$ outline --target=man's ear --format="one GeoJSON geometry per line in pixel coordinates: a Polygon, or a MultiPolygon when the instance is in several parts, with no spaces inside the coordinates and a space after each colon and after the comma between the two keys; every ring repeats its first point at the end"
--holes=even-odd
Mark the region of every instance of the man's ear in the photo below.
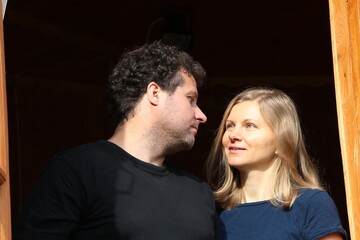
{"type": "Polygon", "coordinates": [[[159,85],[157,83],[153,82],[152,82],[148,84],[147,91],[147,97],[149,101],[152,105],[158,105],[160,100],[161,89],[159,85]]]}

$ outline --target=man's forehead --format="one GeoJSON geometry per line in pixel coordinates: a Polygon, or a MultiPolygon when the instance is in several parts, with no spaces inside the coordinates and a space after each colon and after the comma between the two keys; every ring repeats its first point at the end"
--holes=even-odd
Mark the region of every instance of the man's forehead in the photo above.
{"type": "Polygon", "coordinates": [[[197,84],[196,81],[193,75],[185,70],[181,70],[179,71],[183,79],[187,81],[185,82],[191,83],[189,84],[194,84],[196,88],[197,84]]]}
{"type": "Polygon", "coordinates": [[[182,88],[187,90],[185,91],[193,92],[197,94],[198,94],[197,88],[197,84],[194,78],[191,74],[189,76],[187,73],[183,74],[182,72],[182,77],[184,81],[185,82],[177,87],[182,88]]]}

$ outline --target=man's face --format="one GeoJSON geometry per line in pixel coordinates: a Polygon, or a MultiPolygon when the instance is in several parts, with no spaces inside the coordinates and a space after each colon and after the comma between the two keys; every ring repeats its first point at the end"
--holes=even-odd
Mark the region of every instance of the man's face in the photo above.
{"type": "Polygon", "coordinates": [[[176,88],[175,92],[170,95],[167,95],[163,103],[163,108],[160,116],[158,122],[157,130],[159,131],[157,141],[162,142],[165,147],[165,154],[169,154],[185,150],[188,150],[193,147],[198,129],[200,123],[206,123],[207,118],[197,105],[198,92],[195,79],[191,75],[183,71],[179,71],[184,81],[184,83],[176,88]]]}

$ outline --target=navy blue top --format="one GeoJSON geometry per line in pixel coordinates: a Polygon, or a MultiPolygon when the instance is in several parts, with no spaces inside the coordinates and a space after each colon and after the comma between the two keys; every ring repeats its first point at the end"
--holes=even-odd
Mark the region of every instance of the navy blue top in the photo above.
{"type": "Polygon", "coordinates": [[[346,233],[342,226],[337,209],[333,201],[326,191],[308,189],[303,192],[296,200],[292,208],[288,209],[273,206],[269,201],[264,201],[241,204],[230,210],[225,210],[220,213],[220,231],[221,239],[232,240],[290,240],[295,239],[300,240],[314,240],[329,234],[337,232],[341,233],[346,240],[346,233]]]}

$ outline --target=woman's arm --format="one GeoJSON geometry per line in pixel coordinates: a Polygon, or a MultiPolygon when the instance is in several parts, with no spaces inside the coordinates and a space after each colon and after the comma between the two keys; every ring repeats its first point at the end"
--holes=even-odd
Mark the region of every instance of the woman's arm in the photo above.
{"type": "Polygon", "coordinates": [[[318,239],[319,240],[343,240],[342,236],[340,235],[342,234],[337,233],[333,233],[328,235],[327,235],[318,239]]]}

